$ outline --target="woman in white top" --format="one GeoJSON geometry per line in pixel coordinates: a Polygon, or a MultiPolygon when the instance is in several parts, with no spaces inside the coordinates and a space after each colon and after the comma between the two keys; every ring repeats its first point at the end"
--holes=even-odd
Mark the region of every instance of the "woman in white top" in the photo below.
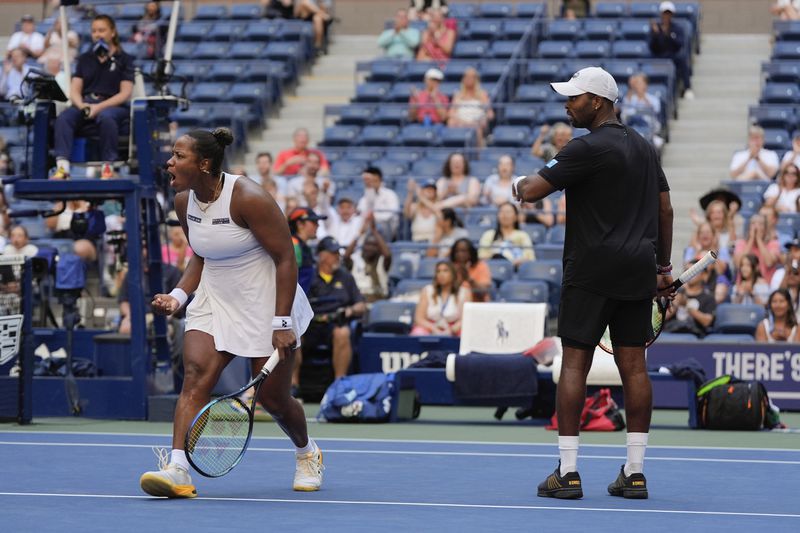
{"type": "Polygon", "coordinates": [[[437,182],[437,195],[439,199],[438,208],[472,207],[477,205],[480,199],[481,185],[477,178],[470,175],[469,163],[463,154],[456,152],[449,155],[443,167],[443,175],[437,182]]]}
{"type": "Polygon", "coordinates": [[[731,299],[732,303],[739,304],[755,304],[762,305],[766,304],[769,294],[769,285],[761,275],[758,267],[759,261],[755,255],[751,254],[746,254],[741,257],[737,266],[738,274],[731,299]]]}
{"type": "Polygon", "coordinates": [[[499,206],[505,203],[514,201],[511,184],[512,186],[515,166],[513,158],[509,155],[503,155],[498,159],[497,168],[497,173],[489,176],[484,183],[482,194],[482,204],[493,206],[499,206]]]}
{"type": "Polygon", "coordinates": [[[800,196],[800,169],[793,163],[787,165],[782,169],[776,182],[769,185],[764,194],[765,204],[774,206],[779,213],[793,213],[797,212],[797,200],[800,196]]]}
{"type": "Polygon", "coordinates": [[[766,306],[768,317],[758,324],[755,334],[756,341],[769,343],[782,342],[798,342],[797,321],[789,293],[786,289],[778,289],[769,296],[769,300],[766,306]]]}
{"type": "Polygon", "coordinates": [[[448,127],[461,127],[474,128],[477,136],[477,144],[479,148],[484,146],[484,133],[489,122],[493,119],[494,115],[488,93],[481,86],[478,71],[473,67],[468,67],[462,77],[460,89],[454,94],[449,112],[448,127]]]}
{"type": "Polygon", "coordinates": [[[430,242],[434,240],[437,227],[437,222],[442,215],[436,205],[437,192],[435,181],[428,181],[419,186],[414,179],[408,181],[407,194],[403,209],[404,217],[411,222],[411,239],[416,242],[430,242]]]}
{"type": "Polygon", "coordinates": [[[191,293],[196,295],[187,308],[183,355],[185,371],[183,386],[175,411],[172,450],[169,462],[158,471],[144,473],[140,481],[143,490],[151,495],[175,498],[196,496],[184,449],[184,437],[192,419],[209,400],[211,392],[225,367],[236,356],[250,358],[253,375],[261,369],[274,349],[279,350],[281,361],[260,390],[258,399],[296,446],[297,467],[293,489],[303,491],[319,490],[321,484],[322,457],[313,440],[308,437],[304,409],[290,394],[291,376],[299,340],[314,315],[304,293],[297,286],[297,266],[292,242],[286,220],[276,203],[259,185],[245,177],[228,174],[221,171],[225,147],[232,143],[233,137],[229,129],[221,128],[213,131],[193,130],[177,139],[167,166],[171,186],[176,189],[175,210],[194,253],[177,286],[170,294],[156,294],[152,303],[155,313],[172,314],[182,307],[191,293]]]}
{"type": "Polygon", "coordinates": [[[495,228],[485,231],[479,240],[478,254],[481,259],[504,258],[510,261],[516,269],[523,262],[536,260],[532,242],[529,235],[524,231],[520,230],[518,207],[514,204],[509,202],[499,206],[497,214],[497,223],[495,228]]]}
{"type": "Polygon", "coordinates": [[[470,290],[461,284],[457,277],[455,268],[451,262],[444,260],[437,263],[432,284],[425,286],[420,294],[420,298],[415,311],[414,326],[410,335],[431,335],[460,336],[463,304],[470,300],[470,290]]]}
{"type": "Polygon", "coordinates": [[[4,248],[2,253],[5,255],[22,255],[26,257],[35,257],[38,253],[38,247],[30,243],[27,229],[20,225],[17,225],[12,227],[9,233],[9,242],[4,248]]]}

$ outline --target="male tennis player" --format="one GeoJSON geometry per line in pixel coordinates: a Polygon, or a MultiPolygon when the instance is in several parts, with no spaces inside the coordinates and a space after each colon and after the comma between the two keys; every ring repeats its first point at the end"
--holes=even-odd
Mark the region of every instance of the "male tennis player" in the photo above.
{"type": "Polygon", "coordinates": [[[563,361],[557,391],[560,466],[538,486],[538,497],[581,498],[583,494],[577,463],[579,421],[586,394],[586,381],[595,349],[605,329],[609,327],[617,365],[622,379],[628,427],[627,442],[627,460],[618,477],[608,488],[609,494],[631,498],[647,498],[646,480],[642,472],[652,410],[652,391],[645,363],[645,343],[653,334],[651,319],[652,300],[659,288],[666,288],[672,281],[671,272],[672,210],[668,185],[654,148],[638,134],[618,121],[613,110],[619,89],[612,76],[601,68],[589,67],[579,71],[567,82],[550,84],[555,91],[567,97],[566,110],[573,127],[590,129],[589,134],[572,140],[535,175],[516,178],[512,191],[519,201],[535,203],[556,190],[565,190],[567,219],[563,261],[564,270],[558,326],[563,348],[563,361]]]}

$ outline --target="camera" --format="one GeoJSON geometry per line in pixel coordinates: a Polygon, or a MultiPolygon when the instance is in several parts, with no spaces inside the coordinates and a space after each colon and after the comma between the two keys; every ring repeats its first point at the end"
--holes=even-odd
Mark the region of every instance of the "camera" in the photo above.
{"type": "Polygon", "coordinates": [[[104,39],[100,39],[94,43],[92,47],[92,51],[98,59],[106,58],[109,54],[110,49],[108,45],[104,39]]]}

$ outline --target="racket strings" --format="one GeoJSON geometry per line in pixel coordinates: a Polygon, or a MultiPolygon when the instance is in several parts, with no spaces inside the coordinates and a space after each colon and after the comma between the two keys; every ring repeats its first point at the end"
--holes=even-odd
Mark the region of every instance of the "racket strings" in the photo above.
{"type": "Polygon", "coordinates": [[[224,474],[237,464],[246,446],[250,430],[250,412],[244,403],[237,398],[226,398],[211,405],[201,414],[190,429],[187,440],[187,451],[195,467],[204,474],[213,477],[224,474]]]}

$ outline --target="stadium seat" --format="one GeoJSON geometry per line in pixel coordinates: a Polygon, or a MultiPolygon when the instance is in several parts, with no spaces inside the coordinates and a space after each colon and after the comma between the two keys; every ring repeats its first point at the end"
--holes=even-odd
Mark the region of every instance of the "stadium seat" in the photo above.
{"type": "Polygon", "coordinates": [[[604,68],[609,72],[619,84],[625,84],[632,75],[640,71],[640,67],[636,61],[626,60],[610,60],[605,62],[604,68]]]}
{"type": "Polygon", "coordinates": [[[267,44],[253,40],[252,42],[237,42],[232,44],[229,51],[229,57],[233,59],[253,60],[261,57],[267,44]]]}
{"type": "Polygon", "coordinates": [[[190,100],[198,102],[218,102],[228,100],[227,96],[232,85],[228,83],[208,82],[202,82],[194,85],[189,94],[190,100]]]}
{"type": "Polygon", "coordinates": [[[276,39],[279,27],[278,23],[270,20],[261,20],[250,22],[242,35],[242,39],[252,41],[269,42],[276,39]]]}
{"type": "Polygon", "coordinates": [[[226,5],[210,4],[199,4],[195,13],[194,20],[210,20],[215,21],[228,18],[228,8],[226,5]]]}
{"type": "Polygon", "coordinates": [[[561,41],[562,40],[573,41],[577,39],[582,30],[582,22],[577,20],[556,19],[549,22],[545,33],[549,40],[561,41]]]}
{"type": "Polygon", "coordinates": [[[192,60],[223,60],[228,58],[229,56],[230,45],[228,43],[216,42],[200,42],[196,47],[192,53],[192,60]]]}
{"type": "Polygon", "coordinates": [[[236,41],[240,39],[244,33],[247,27],[247,23],[240,21],[219,21],[214,24],[209,33],[205,38],[209,40],[227,42],[236,41]]]}
{"type": "Polygon", "coordinates": [[[490,88],[488,85],[494,82],[497,82],[508,69],[508,62],[504,60],[491,59],[482,61],[478,69],[482,82],[486,85],[485,89],[489,92],[491,92],[490,88]]]}
{"type": "Polygon", "coordinates": [[[553,91],[549,85],[545,84],[525,84],[518,87],[514,96],[514,101],[519,103],[523,102],[528,103],[536,103],[548,101],[553,91]]]}
{"type": "Polygon", "coordinates": [[[754,335],[738,333],[740,334],[732,333],[712,333],[705,336],[702,340],[709,343],[753,343],[755,340],[754,335]]]}
{"type": "Polygon", "coordinates": [[[547,9],[545,2],[536,2],[534,3],[521,3],[516,5],[516,16],[519,18],[526,18],[528,19],[536,17],[546,17],[547,9]]]}
{"type": "Polygon", "coordinates": [[[501,34],[507,38],[518,40],[522,38],[531,26],[531,21],[519,19],[507,19],[502,21],[502,25],[501,34]]]}
{"type": "Polygon", "coordinates": [[[178,26],[177,38],[182,42],[197,42],[206,40],[213,26],[212,22],[185,22],[178,26]]]}
{"type": "Polygon", "coordinates": [[[619,18],[627,16],[628,12],[628,4],[621,2],[605,2],[601,3],[597,3],[594,8],[595,17],[608,18],[619,18]]]}
{"type": "Polygon", "coordinates": [[[762,64],[762,70],[767,74],[767,81],[772,82],[785,82],[798,83],[800,80],[800,61],[786,60],[775,60],[762,64]]]}
{"type": "Polygon", "coordinates": [[[793,106],[771,105],[764,106],[757,106],[749,108],[749,116],[750,120],[764,128],[779,128],[785,130],[790,130],[794,128],[797,122],[797,118],[793,106]]]}
{"type": "Polygon", "coordinates": [[[553,260],[538,260],[525,262],[520,265],[516,276],[520,280],[543,280],[548,282],[551,286],[551,288],[556,287],[560,288],[563,274],[563,269],[561,261],[553,260]]]}
{"type": "Polygon", "coordinates": [[[419,261],[415,274],[415,279],[424,279],[429,281],[433,279],[435,274],[436,265],[441,259],[437,257],[422,257],[419,261]]]}
{"type": "Polygon", "coordinates": [[[563,104],[557,103],[549,103],[542,106],[539,118],[540,122],[551,125],[557,122],[568,122],[568,118],[563,104]]]}
{"type": "Polygon", "coordinates": [[[170,114],[170,120],[178,123],[182,127],[206,127],[209,123],[210,109],[199,105],[194,105],[189,108],[184,110],[179,109],[170,114]]]}
{"type": "Polygon", "coordinates": [[[650,24],[648,20],[642,19],[628,19],[619,21],[619,33],[623,39],[632,40],[644,41],[648,40],[650,32],[650,24]]]}
{"type": "Polygon", "coordinates": [[[391,159],[387,159],[383,158],[372,162],[372,165],[381,169],[384,180],[388,181],[393,179],[398,176],[402,176],[408,173],[409,166],[407,163],[391,159]]]}
{"type": "Polygon", "coordinates": [[[612,45],[611,52],[613,57],[618,58],[645,58],[650,56],[650,52],[648,44],[646,41],[633,41],[626,40],[624,41],[615,41],[612,45]]]}
{"type": "Polygon", "coordinates": [[[518,174],[527,174],[529,175],[535,173],[532,171],[542,168],[545,164],[544,160],[529,153],[522,153],[516,160],[516,166],[518,170],[518,174]]]}
{"type": "Polygon", "coordinates": [[[306,40],[310,41],[313,37],[313,28],[311,23],[307,21],[292,19],[284,19],[279,27],[277,34],[277,39],[281,41],[293,41],[297,42],[306,40]]]}
{"type": "Polygon", "coordinates": [[[530,128],[523,126],[496,126],[492,133],[492,146],[513,147],[528,147],[531,143],[531,133],[530,128]]]}
{"type": "Polygon", "coordinates": [[[563,245],[544,243],[542,244],[537,244],[534,246],[535,256],[538,260],[554,260],[561,261],[563,258],[563,245]]]}
{"type": "Polygon", "coordinates": [[[562,61],[558,60],[535,59],[528,62],[527,69],[527,76],[530,81],[534,82],[539,81],[548,83],[553,81],[558,80],[562,77],[563,65],[562,61]]]}
{"type": "Polygon", "coordinates": [[[419,293],[426,286],[431,283],[432,279],[404,279],[399,281],[392,292],[392,296],[405,295],[409,295],[415,293],[419,293]]]}
{"type": "MultiPolygon", "coordinates": [[[[140,3],[136,4],[125,4],[120,6],[115,17],[116,20],[124,20],[137,21],[142,18],[144,11],[144,5],[140,3]]],[[[71,24],[69,29],[74,29],[71,24]]]]}
{"type": "Polygon", "coordinates": [[[659,2],[632,2],[629,8],[630,17],[643,18],[650,20],[654,20],[659,19],[660,15],[659,6],[659,2]]]}
{"type": "Polygon", "coordinates": [[[486,56],[489,48],[489,41],[485,40],[475,40],[471,41],[460,41],[456,42],[451,55],[453,59],[481,59],[486,56]]]}
{"type": "Polygon", "coordinates": [[[324,138],[322,145],[327,146],[348,146],[352,144],[358,136],[360,132],[360,127],[355,125],[337,125],[325,129],[324,138]]]}
{"type": "Polygon", "coordinates": [[[492,279],[496,286],[499,286],[505,282],[513,279],[514,275],[514,267],[512,263],[505,259],[490,259],[485,261],[491,273],[492,279]]]}
{"type": "Polygon", "coordinates": [[[609,55],[610,47],[608,42],[596,41],[580,41],[575,44],[574,51],[575,56],[579,58],[583,58],[598,59],[607,57],[609,55]]]}
{"type": "Polygon", "coordinates": [[[235,103],[243,103],[248,104],[253,111],[257,112],[262,116],[266,114],[272,99],[269,88],[265,85],[261,83],[240,83],[233,84],[226,99],[235,103]]]}
{"type": "Polygon", "coordinates": [[[403,279],[414,279],[414,263],[411,259],[399,257],[393,257],[388,274],[390,284],[395,284],[403,279]]]}
{"type": "Polygon", "coordinates": [[[503,302],[536,303],[549,303],[549,289],[548,284],[544,281],[519,281],[509,280],[501,284],[497,293],[497,299],[503,302]]]}
{"type": "Polygon", "coordinates": [[[374,111],[370,121],[371,123],[376,124],[403,126],[409,119],[407,105],[379,105],[374,111]]]}
{"type": "Polygon", "coordinates": [[[478,178],[482,182],[489,176],[496,173],[497,160],[490,158],[483,158],[480,160],[470,162],[470,173],[478,178]]]}
{"type": "Polygon", "coordinates": [[[569,41],[543,41],[539,43],[537,55],[542,58],[565,58],[570,56],[572,52],[572,43],[569,41]]]}
{"type": "Polygon", "coordinates": [[[367,104],[353,104],[340,107],[339,118],[337,124],[342,125],[355,125],[362,126],[371,121],[375,111],[375,107],[367,104]]]}
{"type": "Polygon", "coordinates": [[[504,18],[512,16],[513,11],[513,7],[511,3],[481,3],[478,7],[478,16],[489,18],[504,18]]]}
{"type": "Polygon", "coordinates": [[[384,300],[374,302],[370,308],[367,321],[364,327],[364,332],[377,333],[394,333],[400,335],[406,335],[410,332],[413,325],[416,304],[412,302],[398,302],[384,300]]]}
{"type": "Polygon", "coordinates": [[[427,179],[438,178],[442,173],[443,163],[438,160],[434,160],[425,158],[427,159],[421,159],[412,165],[412,172],[415,176],[419,176],[422,180],[427,179]]]}
{"type": "Polygon", "coordinates": [[[400,78],[405,68],[405,62],[398,60],[380,60],[378,61],[374,61],[370,66],[370,71],[368,80],[372,82],[394,82],[400,78]]]}
{"type": "Polygon", "coordinates": [[[391,87],[386,97],[386,101],[398,103],[408,103],[411,96],[412,91],[417,84],[409,82],[396,82],[391,87]]]}
{"type": "Polygon", "coordinates": [[[455,4],[448,6],[448,16],[457,19],[468,19],[476,17],[478,13],[478,7],[476,4],[462,3],[455,3],[455,4]]]}
{"type": "Polygon", "coordinates": [[[468,26],[471,40],[492,40],[499,36],[502,25],[501,21],[494,19],[473,19],[468,21],[468,26]]]}
{"type": "Polygon", "coordinates": [[[762,91],[761,103],[770,104],[793,104],[800,101],[800,91],[797,84],[793,83],[766,83],[762,91]]]}
{"type": "Polygon", "coordinates": [[[772,55],[773,59],[787,59],[796,60],[800,59],[800,41],[781,41],[774,44],[772,55]]]}
{"type": "Polygon", "coordinates": [[[271,59],[275,59],[297,61],[302,61],[304,50],[304,44],[297,42],[269,42],[264,51],[264,57],[271,59]]]}
{"type": "Polygon", "coordinates": [[[475,146],[477,142],[476,130],[474,128],[464,127],[448,127],[442,129],[438,134],[440,146],[447,147],[460,148],[467,149],[475,146]]]}
{"type": "Polygon", "coordinates": [[[363,128],[358,143],[365,146],[386,146],[394,144],[398,137],[399,133],[399,128],[395,126],[369,125],[363,128]]]}
{"type": "Polygon", "coordinates": [[[420,124],[409,124],[404,126],[400,133],[399,138],[400,143],[405,146],[412,146],[427,147],[435,145],[437,142],[436,130],[434,128],[420,124]]]}
{"type": "MultiPolygon", "coordinates": [[[[519,228],[526,232],[529,236],[534,244],[537,245],[546,241],[547,227],[542,224],[536,223],[526,223],[519,228]]],[[[534,255],[538,258],[537,254],[534,255]]]]}
{"type": "Polygon", "coordinates": [[[764,133],[764,146],[766,149],[778,151],[784,151],[791,150],[792,146],[792,137],[789,132],[783,129],[765,128],[764,133]]]}
{"type": "Polygon", "coordinates": [[[562,225],[555,225],[548,229],[547,236],[547,242],[551,244],[564,244],[566,226],[562,225]]]}
{"type": "Polygon", "coordinates": [[[537,109],[533,106],[525,104],[506,104],[505,108],[502,111],[500,118],[501,124],[516,125],[520,125],[530,127],[535,124],[537,117],[537,109]]]}
{"type": "Polygon", "coordinates": [[[586,39],[593,40],[598,40],[608,42],[612,41],[618,30],[618,25],[616,21],[605,19],[586,19],[584,22],[583,35],[586,39]]]}
{"type": "Polygon", "coordinates": [[[368,82],[357,85],[356,92],[353,102],[382,102],[387,96],[391,87],[389,83],[368,82]]]}
{"type": "Polygon", "coordinates": [[[741,333],[753,335],[759,322],[764,319],[765,311],[763,305],[749,304],[737,304],[723,303],[717,306],[715,313],[715,318],[713,330],[716,333],[741,333]]]}
{"type": "Polygon", "coordinates": [[[230,8],[229,18],[236,20],[249,20],[261,18],[263,14],[263,8],[259,3],[245,4],[241,4],[233,3],[230,8]]]}
{"type": "MultiPolygon", "coordinates": [[[[197,63],[189,61],[174,62],[174,72],[175,76],[187,78],[191,81],[233,81],[234,77],[229,80],[213,79],[210,78],[212,69],[210,65],[201,63],[197,63]]],[[[143,70],[143,72],[152,73],[152,70],[143,70]]]]}

